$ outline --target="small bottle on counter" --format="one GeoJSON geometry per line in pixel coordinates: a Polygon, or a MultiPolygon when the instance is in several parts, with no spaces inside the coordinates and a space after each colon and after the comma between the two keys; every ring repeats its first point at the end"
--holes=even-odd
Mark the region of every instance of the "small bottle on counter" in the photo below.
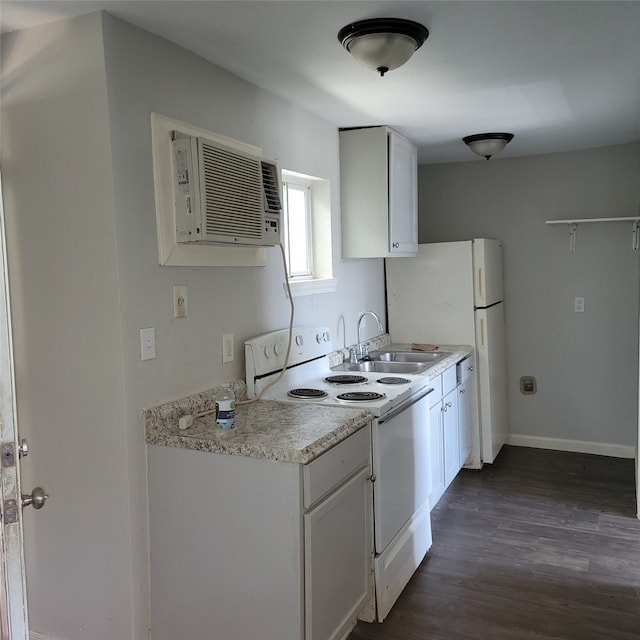
{"type": "Polygon", "coordinates": [[[235,397],[234,393],[229,385],[224,385],[217,390],[215,395],[216,409],[216,423],[219,428],[226,429],[234,428],[235,416],[235,397]]]}

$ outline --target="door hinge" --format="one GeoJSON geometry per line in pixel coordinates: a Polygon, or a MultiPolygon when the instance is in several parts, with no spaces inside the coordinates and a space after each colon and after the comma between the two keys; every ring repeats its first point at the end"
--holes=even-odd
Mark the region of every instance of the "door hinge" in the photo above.
{"type": "Polygon", "coordinates": [[[15,456],[15,448],[13,443],[3,443],[1,449],[1,463],[3,468],[13,467],[16,465],[15,456]]]}

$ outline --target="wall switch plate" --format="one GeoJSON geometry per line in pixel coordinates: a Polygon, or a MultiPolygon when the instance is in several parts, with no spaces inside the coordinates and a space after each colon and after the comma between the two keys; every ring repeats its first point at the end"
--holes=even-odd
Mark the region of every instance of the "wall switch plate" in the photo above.
{"type": "Polygon", "coordinates": [[[155,339],[155,328],[145,328],[140,330],[141,359],[142,360],[148,360],[156,358],[155,339]]]}
{"type": "Polygon", "coordinates": [[[174,318],[182,318],[187,317],[187,289],[185,285],[175,285],[173,288],[173,292],[174,318]]]}
{"type": "Polygon", "coordinates": [[[585,301],[584,297],[575,297],[574,302],[574,311],[577,313],[583,313],[585,309],[585,301]]]}
{"type": "Polygon", "coordinates": [[[222,362],[225,363],[233,361],[234,355],[233,334],[223,334],[222,339],[222,347],[223,351],[222,356],[222,362]]]}

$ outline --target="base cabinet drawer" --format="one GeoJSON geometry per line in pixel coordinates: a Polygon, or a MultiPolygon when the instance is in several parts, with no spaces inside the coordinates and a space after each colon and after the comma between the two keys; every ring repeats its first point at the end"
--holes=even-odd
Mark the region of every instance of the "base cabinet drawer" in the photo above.
{"type": "Polygon", "coordinates": [[[303,467],[304,501],[305,508],[309,507],[342,483],[359,469],[369,464],[370,456],[370,426],[363,428],[312,462],[303,467]]]}

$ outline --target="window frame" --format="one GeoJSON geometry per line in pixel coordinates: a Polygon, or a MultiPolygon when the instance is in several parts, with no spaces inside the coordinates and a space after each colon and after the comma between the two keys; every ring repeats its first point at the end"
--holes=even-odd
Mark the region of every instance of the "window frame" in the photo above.
{"type": "MultiPolygon", "coordinates": [[[[313,278],[314,268],[313,239],[312,201],[311,182],[300,178],[289,178],[285,179],[283,175],[283,200],[284,204],[283,213],[285,236],[284,246],[287,259],[287,269],[290,281],[313,278]],[[292,272],[291,266],[292,262],[291,257],[291,222],[289,194],[290,190],[297,191],[304,194],[304,225],[305,231],[304,238],[304,242],[306,246],[306,268],[302,271],[292,272]]],[[[300,240],[300,238],[295,238],[294,241],[300,240]]]]}
{"type": "Polygon", "coordinates": [[[281,174],[283,189],[283,218],[281,236],[287,262],[287,272],[289,268],[289,253],[288,244],[289,234],[287,214],[285,213],[286,201],[286,184],[308,187],[307,205],[308,209],[308,254],[311,260],[310,269],[310,274],[289,276],[288,281],[293,297],[333,292],[337,291],[337,281],[333,276],[332,227],[330,185],[328,180],[289,170],[282,169],[281,174]]]}

